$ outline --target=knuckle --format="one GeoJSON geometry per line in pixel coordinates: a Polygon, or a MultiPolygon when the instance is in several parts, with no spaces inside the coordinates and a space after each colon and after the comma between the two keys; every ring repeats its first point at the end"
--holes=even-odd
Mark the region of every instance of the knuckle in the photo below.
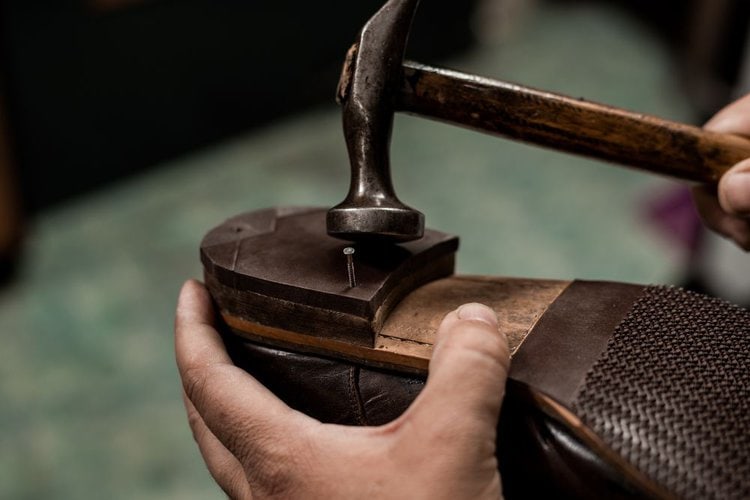
{"type": "Polygon", "coordinates": [[[192,402],[202,401],[206,395],[207,376],[208,377],[206,368],[202,367],[190,367],[183,373],[182,378],[183,387],[186,395],[192,402]]]}

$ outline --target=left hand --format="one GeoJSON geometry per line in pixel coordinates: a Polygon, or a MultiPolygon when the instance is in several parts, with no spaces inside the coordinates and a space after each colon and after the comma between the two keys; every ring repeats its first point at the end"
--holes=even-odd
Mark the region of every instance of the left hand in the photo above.
{"type": "Polygon", "coordinates": [[[288,407],[251,376],[233,364],[214,325],[214,313],[207,290],[195,281],[185,283],[178,303],[175,328],[175,349],[190,426],[211,475],[231,498],[409,498],[441,499],[502,497],[496,454],[496,428],[509,366],[509,352],[506,335],[499,327],[494,311],[480,304],[467,304],[448,314],[438,329],[427,384],[408,410],[398,419],[381,427],[351,427],[321,423],[288,407]]]}

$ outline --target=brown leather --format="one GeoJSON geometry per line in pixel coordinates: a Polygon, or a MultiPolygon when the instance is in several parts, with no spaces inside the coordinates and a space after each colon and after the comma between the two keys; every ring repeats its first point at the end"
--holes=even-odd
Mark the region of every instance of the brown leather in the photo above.
{"type": "MultiPolygon", "coordinates": [[[[525,377],[524,381],[510,381],[498,428],[498,459],[506,498],[527,498],[540,495],[561,497],[574,496],[580,498],[629,498],[645,496],[651,492],[596,452],[563,422],[542,410],[526,382],[531,381],[525,368],[518,371],[525,377]]],[[[227,343],[234,360],[292,407],[324,422],[353,425],[380,425],[393,420],[403,413],[425,385],[425,378],[368,368],[320,356],[297,354],[274,348],[260,346],[228,334],[227,343]]],[[[615,307],[619,302],[631,303],[639,287],[580,282],[560,296],[550,309],[550,322],[543,316],[525,342],[531,342],[538,330],[547,341],[556,323],[560,325],[559,335],[572,335],[579,347],[587,342],[587,334],[597,337],[590,352],[601,352],[601,342],[627,311],[627,307],[615,307]],[[591,300],[599,306],[577,307],[570,301],[587,300],[593,296],[601,298],[591,300]],[[612,292],[604,291],[611,285],[612,292]]],[[[539,346],[532,342],[524,347],[530,356],[535,345],[543,352],[545,363],[538,365],[528,359],[523,363],[556,374],[571,370],[575,375],[570,380],[578,380],[582,369],[569,356],[576,351],[564,342],[539,346]],[[565,363],[553,363],[555,346],[566,358],[565,363]]],[[[591,360],[585,359],[582,363],[588,367],[591,360]]]]}
{"type": "Polygon", "coordinates": [[[605,349],[615,329],[645,290],[643,286],[608,282],[574,281],[548,308],[514,356],[509,375],[513,379],[541,391],[567,406],[571,404],[587,373],[605,349]]]}
{"type": "Polygon", "coordinates": [[[226,341],[235,363],[250,373],[292,407],[323,422],[353,425],[381,425],[393,420],[403,413],[423,388],[425,379],[365,368],[349,363],[323,357],[300,354],[258,345],[235,337],[227,337],[226,341]]]}
{"type": "Polygon", "coordinates": [[[750,311],[724,301],[671,287],[649,286],[623,321],[616,328],[605,350],[589,371],[569,408],[604,443],[641,472],[679,497],[686,499],[750,499],[750,311]]]}

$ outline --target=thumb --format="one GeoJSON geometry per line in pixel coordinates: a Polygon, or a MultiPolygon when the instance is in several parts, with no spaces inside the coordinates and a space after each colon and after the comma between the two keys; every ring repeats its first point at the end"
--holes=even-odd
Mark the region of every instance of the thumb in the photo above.
{"type": "Polygon", "coordinates": [[[488,441],[489,437],[493,444],[510,361],[507,337],[499,327],[497,316],[493,310],[480,304],[473,303],[463,305],[446,316],[438,329],[429,368],[429,376],[424,389],[408,412],[418,428],[428,427],[444,435],[459,436],[475,441],[488,441]]]}
{"type": "Polygon", "coordinates": [[[736,165],[724,174],[720,180],[718,189],[719,199],[722,209],[729,214],[743,216],[750,216],[750,159],[746,159],[736,165]]]}

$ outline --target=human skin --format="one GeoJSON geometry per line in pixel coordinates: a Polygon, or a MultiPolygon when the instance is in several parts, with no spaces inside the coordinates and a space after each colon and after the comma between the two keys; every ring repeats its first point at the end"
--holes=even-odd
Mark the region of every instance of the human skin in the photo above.
{"type": "Polygon", "coordinates": [[[426,386],[405,413],[395,421],[379,427],[354,427],[324,424],[290,408],[246,372],[233,364],[215,327],[215,314],[207,289],[197,281],[187,281],[180,292],[175,321],[175,349],[189,423],[201,453],[213,478],[231,498],[328,498],[409,499],[501,498],[502,492],[496,457],[496,430],[509,364],[509,349],[506,337],[494,311],[480,304],[465,304],[447,315],[438,329],[426,386]]]}
{"type": "MultiPolygon", "coordinates": [[[[709,186],[698,186],[693,188],[693,195],[698,212],[706,225],[718,233],[732,240],[746,251],[750,251],[750,157],[735,165],[723,175],[717,187],[709,186]]],[[[740,135],[750,138],[750,93],[744,97],[732,103],[720,111],[704,125],[704,129],[716,132],[740,135]]]]}

